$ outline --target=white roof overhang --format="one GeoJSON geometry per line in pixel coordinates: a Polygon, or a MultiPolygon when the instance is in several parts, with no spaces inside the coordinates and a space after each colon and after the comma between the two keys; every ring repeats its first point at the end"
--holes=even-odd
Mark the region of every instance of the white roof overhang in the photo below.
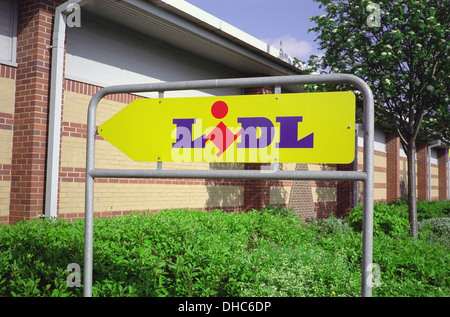
{"type": "Polygon", "coordinates": [[[297,75],[302,73],[301,69],[292,65],[292,59],[286,55],[280,54],[280,51],[223,21],[184,1],[180,0],[93,0],[84,4],[82,8],[90,13],[118,23],[128,28],[165,42],[171,45],[209,60],[250,75],[268,75],[272,76],[285,75],[297,75]]]}

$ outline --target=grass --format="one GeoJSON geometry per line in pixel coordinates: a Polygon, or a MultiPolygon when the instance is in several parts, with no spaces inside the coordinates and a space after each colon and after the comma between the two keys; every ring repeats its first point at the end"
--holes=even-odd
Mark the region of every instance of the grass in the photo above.
{"type": "MultiPolygon", "coordinates": [[[[283,297],[300,296],[322,297],[337,296],[349,297],[360,296],[361,280],[361,207],[355,208],[347,219],[330,218],[304,223],[285,208],[268,207],[264,210],[244,213],[228,213],[218,210],[210,212],[203,211],[169,210],[156,214],[144,213],[108,219],[95,218],[93,296],[203,296],[279,296],[283,297]]],[[[423,205],[420,210],[420,240],[414,243],[409,236],[405,215],[407,211],[403,203],[374,205],[374,261],[381,269],[380,285],[373,290],[373,296],[421,296],[446,297],[450,296],[449,202],[440,202],[435,204],[423,205]]],[[[66,268],[71,263],[83,264],[83,246],[84,220],[77,220],[73,222],[41,220],[31,220],[0,228],[0,296],[82,296],[82,287],[69,287],[66,279],[74,278],[66,268]]]]}

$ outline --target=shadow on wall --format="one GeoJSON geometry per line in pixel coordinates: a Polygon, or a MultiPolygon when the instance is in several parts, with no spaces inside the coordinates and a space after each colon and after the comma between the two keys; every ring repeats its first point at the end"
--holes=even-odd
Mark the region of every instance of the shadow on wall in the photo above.
{"type": "MultiPolygon", "coordinates": [[[[206,209],[212,209],[219,208],[228,211],[240,211],[244,206],[244,180],[222,179],[206,179],[206,185],[208,196],[206,203],[206,209]]],[[[244,168],[244,164],[240,163],[209,163],[209,168],[212,170],[239,170],[244,168]]]]}
{"type": "MultiPolygon", "coordinates": [[[[274,205],[290,206],[289,205],[289,198],[290,196],[288,192],[284,186],[284,181],[273,180],[271,181],[270,182],[270,193],[269,204],[274,205]]],[[[279,170],[287,170],[287,169],[283,163],[279,163],[279,170]]],[[[270,165],[268,165],[264,167],[270,169],[270,165]]]]}
{"type": "MultiPolygon", "coordinates": [[[[279,203],[285,206],[288,202],[288,194],[282,181],[274,180],[269,180],[221,179],[206,180],[206,185],[208,193],[208,198],[206,202],[206,208],[210,209],[219,208],[228,211],[240,211],[254,208],[261,209],[270,204],[275,204],[279,203]],[[258,207],[254,207],[254,201],[258,201],[258,207]],[[246,186],[251,187],[251,190],[245,190],[246,186]],[[246,205],[253,205],[250,208],[246,205]],[[247,196],[252,195],[252,197],[247,196]]],[[[245,164],[243,163],[209,163],[210,170],[245,170],[245,164]]]]}

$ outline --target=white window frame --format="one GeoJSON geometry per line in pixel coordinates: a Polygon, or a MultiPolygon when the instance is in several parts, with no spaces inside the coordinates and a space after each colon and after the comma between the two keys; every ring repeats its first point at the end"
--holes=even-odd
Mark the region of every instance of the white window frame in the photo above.
{"type": "Polygon", "coordinates": [[[1,1],[10,2],[10,8],[11,6],[10,15],[10,27],[9,31],[10,37],[10,52],[9,57],[10,58],[6,59],[0,55],[0,64],[3,64],[11,66],[17,66],[16,55],[17,57],[17,38],[18,16],[18,6],[17,1],[11,0],[0,0],[1,1]]]}

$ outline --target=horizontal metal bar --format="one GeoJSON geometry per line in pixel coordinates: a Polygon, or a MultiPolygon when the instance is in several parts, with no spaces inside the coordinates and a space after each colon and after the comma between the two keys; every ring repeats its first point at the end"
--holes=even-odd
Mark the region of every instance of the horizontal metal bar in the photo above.
{"type": "Polygon", "coordinates": [[[321,180],[354,181],[366,181],[366,173],[354,171],[285,171],[263,170],[129,170],[107,169],[94,169],[89,172],[90,176],[96,178],[181,178],[216,179],[263,179],[268,180],[272,179],[277,180],[321,180]]]}
{"type": "Polygon", "coordinates": [[[256,77],[201,80],[191,81],[167,82],[150,83],[119,85],[110,86],[102,88],[92,97],[90,107],[96,108],[99,101],[106,95],[122,93],[138,93],[143,92],[187,90],[212,89],[223,88],[235,88],[254,87],[271,86],[280,87],[284,85],[318,84],[329,83],[346,83],[351,84],[363,92],[367,85],[363,80],[356,76],[351,74],[322,74],[320,75],[303,75],[281,76],[256,77]]]}

